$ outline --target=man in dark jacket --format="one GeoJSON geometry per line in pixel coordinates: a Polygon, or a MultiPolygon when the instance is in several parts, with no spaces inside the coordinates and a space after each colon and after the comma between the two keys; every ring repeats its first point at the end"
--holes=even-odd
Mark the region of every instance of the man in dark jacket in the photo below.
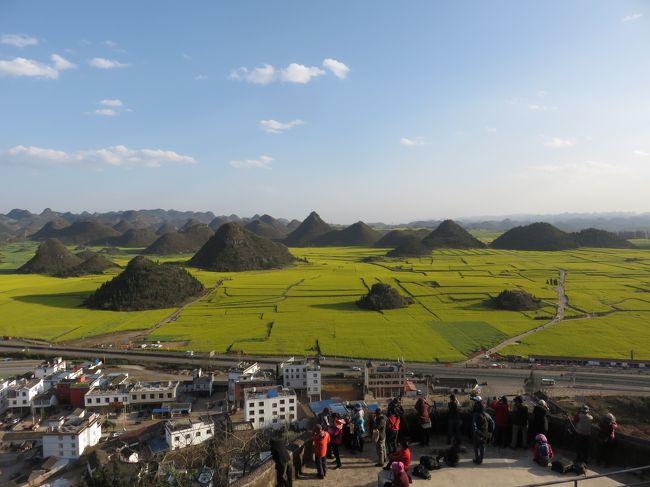
{"type": "Polygon", "coordinates": [[[534,438],[539,434],[548,435],[548,423],[549,409],[545,401],[541,398],[533,408],[531,431],[531,437],[534,438]]]}
{"type": "Polygon", "coordinates": [[[275,464],[277,479],[277,487],[292,487],[292,470],[290,466],[291,458],[284,441],[282,437],[282,431],[277,431],[270,441],[270,451],[275,464]]]}
{"type": "Polygon", "coordinates": [[[523,400],[522,396],[516,396],[513,401],[512,418],[511,425],[512,423],[512,437],[511,448],[516,449],[518,445],[518,439],[520,433],[521,435],[521,444],[524,449],[526,448],[528,437],[528,421],[529,411],[527,406],[523,404],[523,400]]]}

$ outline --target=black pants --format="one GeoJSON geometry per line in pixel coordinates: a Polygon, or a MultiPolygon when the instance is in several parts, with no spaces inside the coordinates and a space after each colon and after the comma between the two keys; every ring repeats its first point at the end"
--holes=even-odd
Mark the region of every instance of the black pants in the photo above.
{"type": "Polygon", "coordinates": [[[331,447],[331,451],[335,459],[337,467],[341,467],[341,462],[340,458],[339,445],[334,443],[330,443],[331,447]]]}
{"type": "Polygon", "coordinates": [[[588,462],[590,443],[590,435],[582,435],[578,434],[576,437],[576,461],[587,463],[588,462]]]}
{"type": "Polygon", "coordinates": [[[362,435],[360,434],[355,434],[354,450],[356,448],[359,452],[363,452],[364,443],[364,439],[362,435]]]}
{"type": "Polygon", "coordinates": [[[424,446],[428,446],[430,441],[430,433],[432,428],[431,427],[427,428],[425,428],[421,426],[421,445],[424,446]]]}
{"type": "Polygon", "coordinates": [[[399,431],[393,430],[387,427],[386,432],[386,440],[388,454],[397,451],[397,445],[398,435],[399,431]]]}
{"type": "Polygon", "coordinates": [[[612,459],[614,447],[614,440],[610,439],[605,440],[601,440],[599,444],[597,460],[597,465],[602,465],[606,467],[612,465],[612,459]]]}
{"type": "Polygon", "coordinates": [[[277,484],[278,487],[292,487],[292,476],[291,467],[287,464],[276,464],[277,484]]]}

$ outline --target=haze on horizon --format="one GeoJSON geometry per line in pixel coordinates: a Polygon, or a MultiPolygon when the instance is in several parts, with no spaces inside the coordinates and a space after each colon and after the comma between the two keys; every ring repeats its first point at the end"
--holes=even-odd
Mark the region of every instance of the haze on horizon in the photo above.
{"type": "Polygon", "coordinates": [[[2,176],[0,213],[12,208],[103,211],[148,208],[169,208],[249,215],[260,213],[302,219],[314,208],[328,221],[347,224],[356,220],[394,222],[461,216],[578,212],[650,211],[647,186],[650,176],[650,14],[646,1],[488,2],[469,4],[416,1],[243,2],[117,1],[110,2],[7,0],[0,3],[0,169],[2,176]]]}

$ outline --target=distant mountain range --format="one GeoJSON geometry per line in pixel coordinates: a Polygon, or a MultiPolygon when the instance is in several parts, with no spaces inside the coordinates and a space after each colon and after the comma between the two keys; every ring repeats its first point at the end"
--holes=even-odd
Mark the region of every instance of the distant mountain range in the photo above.
{"type": "MultiPolygon", "coordinates": [[[[159,246],[170,249],[166,253],[174,253],[178,250],[195,252],[212,234],[206,230],[216,231],[225,223],[233,222],[258,235],[293,246],[326,245],[374,245],[380,247],[398,246],[406,240],[422,238],[441,224],[442,220],[421,220],[391,225],[379,222],[371,223],[358,222],[350,226],[326,223],[314,211],[303,221],[275,218],[267,214],[242,217],[233,214],[217,216],[213,213],[156,209],[117,211],[101,213],[83,213],[60,212],[48,208],[39,213],[32,213],[28,210],[14,209],[5,214],[0,214],[0,242],[30,239],[40,241],[55,237],[67,245],[101,245],[131,247],[148,247],[156,243],[157,239],[169,234],[159,246]],[[200,233],[187,246],[187,235],[180,235],[201,224],[200,233]],[[393,233],[393,229],[409,229],[418,233],[393,233]]],[[[562,231],[574,233],[590,228],[613,232],[624,238],[647,238],[650,233],[650,214],[612,213],[577,214],[567,213],[555,215],[517,215],[501,218],[474,217],[457,219],[464,229],[501,232],[540,221],[550,223],[562,231]]]]}

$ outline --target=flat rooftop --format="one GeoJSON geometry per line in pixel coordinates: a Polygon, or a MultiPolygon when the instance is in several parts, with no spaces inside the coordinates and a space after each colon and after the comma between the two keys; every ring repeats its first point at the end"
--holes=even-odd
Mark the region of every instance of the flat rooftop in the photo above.
{"type": "Polygon", "coordinates": [[[179,381],[162,381],[160,382],[138,382],[133,385],[130,392],[144,392],[166,390],[173,389],[179,386],[179,381]]]}
{"type": "Polygon", "coordinates": [[[276,387],[261,387],[249,388],[244,390],[245,400],[267,399],[269,398],[280,397],[295,396],[295,391],[290,388],[283,388],[280,386],[276,387]]]}
{"type": "MultiPolygon", "coordinates": [[[[461,455],[461,461],[458,467],[452,468],[443,466],[440,470],[432,471],[430,481],[414,477],[412,486],[461,487],[467,486],[476,487],[516,487],[556,480],[568,480],[572,478],[571,474],[563,475],[532,463],[532,452],[521,450],[499,449],[488,446],[482,466],[472,463],[472,447],[466,441],[467,453],[461,455]]],[[[325,480],[318,480],[313,462],[308,462],[303,469],[303,474],[300,479],[294,480],[294,487],[374,487],[379,485],[378,476],[382,469],[374,466],[376,459],[374,444],[367,442],[363,454],[350,454],[345,448],[341,449],[342,468],[333,471],[328,460],[328,471],[325,480]]],[[[635,478],[617,479],[607,477],[586,481],[584,485],[590,487],[607,487],[620,486],[635,482],[635,478]]],[[[418,463],[421,455],[430,455],[434,449],[445,448],[446,444],[435,442],[432,447],[422,448],[416,443],[411,445],[413,463],[408,472],[412,472],[413,466],[418,463]]],[[[596,472],[589,468],[587,475],[611,472],[616,469],[600,469],[596,472]]],[[[560,484],[568,486],[573,483],[560,484]]]]}

